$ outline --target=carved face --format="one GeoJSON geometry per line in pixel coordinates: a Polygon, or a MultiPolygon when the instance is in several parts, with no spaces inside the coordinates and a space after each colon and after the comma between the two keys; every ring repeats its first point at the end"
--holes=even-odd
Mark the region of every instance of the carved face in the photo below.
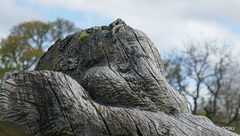
{"type": "MultiPolygon", "coordinates": [[[[178,111],[179,104],[177,103],[175,98],[170,94],[175,93],[165,80],[163,65],[160,56],[157,51],[156,48],[146,34],[138,30],[132,29],[127,30],[115,33],[111,38],[99,42],[103,44],[96,44],[102,47],[98,52],[104,52],[101,54],[101,61],[106,63],[99,63],[93,66],[87,70],[80,81],[80,83],[89,93],[92,98],[93,99],[101,104],[114,106],[133,107],[137,107],[144,110],[161,111],[169,112],[178,111]],[[170,105],[166,105],[166,103],[170,103],[170,105]],[[105,57],[102,57],[103,53],[105,57]]],[[[186,112],[188,107],[184,104],[180,106],[186,106],[186,112]]]]}
{"type": "MultiPolygon", "coordinates": [[[[61,59],[57,59],[55,63],[60,64],[53,69],[55,70],[63,72],[71,76],[80,83],[89,94],[94,101],[104,105],[118,106],[130,108],[135,108],[137,107],[143,110],[162,111],[169,113],[176,111],[181,112],[189,112],[184,98],[169,86],[165,79],[162,61],[156,48],[146,34],[141,31],[133,29],[125,24],[114,23],[105,29],[101,28],[84,30],[77,34],[75,34],[68,44],[72,44],[74,46],[65,48],[62,52],[74,49],[78,50],[66,56],[61,55],[61,59]],[[82,35],[91,30],[90,35],[81,41],[77,40],[82,35]],[[70,59],[74,60],[74,65],[71,63],[67,63],[70,59]]],[[[65,42],[61,42],[60,45],[64,43],[65,42]]]]}

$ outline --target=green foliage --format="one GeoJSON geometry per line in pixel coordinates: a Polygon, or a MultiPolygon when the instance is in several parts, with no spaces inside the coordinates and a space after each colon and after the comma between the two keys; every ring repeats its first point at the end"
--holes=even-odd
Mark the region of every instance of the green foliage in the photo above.
{"type": "Polygon", "coordinates": [[[0,46],[0,78],[2,78],[5,72],[10,72],[23,71],[31,69],[36,65],[38,61],[43,54],[44,50],[47,46],[52,44],[52,42],[64,37],[69,34],[78,30],[74,25],[74,24],[67,20],[61,19],[57,19],[56,21],[47,23],[39,21],[24,22],[13,27],[10,34],[7,38],[1,39],[0,46]]]}
{"type": "Polygon", "coordinates": [[[24,38],[23,37],[13,36],[8,36],[8,38],[4,39],[2,39],[1,43],[0,54],[1,58],[0,59],[2,65],[0,67],[0,78],[2,77],[5,72],[10,71],[19,71],[24,70],[23,68],[24,62],[20,61],[20,57],[22,57],[24,52],[30,49],[31,47],[30,45],[26,43],[24,38]]]}
{"type": "Polygon", "coordinates": [[[1,121],[0,124],[0,135],[3,136],[30,136],[30,132],[29,131],[26,127],[18,125],[11,123],[1,121]]]}
{"type": "Polygon", "coordinates": [[[75,27],[73,23],[67,20],[61,19],[57,19],[56,21],[47,23],[39,21],[34,21],[22,23],[13,27],[13,28],[10,35],[24,38],[25,42],[26,42],[32,46],[39,48],[39,49],[45,47],[51,43],[51,42],[55,42],[56,40],[64,38],[64,36],[65,36],[69,34],[75,32],[80,29],[75,27]]]}
{"type": "Polygon", "coordinates": [[[80,37],[80,41],[81,41],[87,37],[89,37],[89,35],[88,34],[84,34],[80,37]]]}
{"type": "Polygon", "coordinates": [[[59,39],[61,39],[65,37],[67,35],[71,33],[75,32],[79,30],[79,28],[75,27],[75,25],[71,22],[70,21],[59,18],[56,21],[52,22],[49,23],[49,24],[51,28],[50,32],[53,39],[51,40],[55,41],[59,39]]]}
{"type": "Polygon", "coordinates": [[[67,52],[63,53],[67,56],[68,56],[68,50],[65,51],[67,52]]]}
{"type": "Polygon", "coordinates": [[[203,111],[199,113],[199,115],[206,116],[206,112],[204,111],[203,111]]]}
{"type": "Polygon", "coordinates": [[[13,28],[10,35],[16,37],[20,37],[22,38],[24,43],[29,45],[34,46],[40,49],[42,49],[44,45],[48,42],[49,34],[48,36],[49,31],[51,28],[50,24],[39,21],[31,21],[33,22],[28,22],[22,23],[13,27],[13,28]]]}
{"type": "Polygon", "coordinates": [[[43,52],[41,48],[40,49],[32,47],[31,45],[27,43],[23,37],[13,36],[8,36],[8,38],[2,40],[1,43],[0,54],[1,58],[0,60],[2,65],[0,67],[0,77],[1,79],[5,72],[22,71],[27,70],[37,63],[38,59],[42,56],[43,52]]]}
{"type": "Polygon", "coordinates": [[[28,50],[22,53],[24,54],[20,57],[20,61],[25,61],[23,60],[30,61],[34,58],[40,58],[43,54],[44,52],[40,49],[32,48],[28,50]]]}

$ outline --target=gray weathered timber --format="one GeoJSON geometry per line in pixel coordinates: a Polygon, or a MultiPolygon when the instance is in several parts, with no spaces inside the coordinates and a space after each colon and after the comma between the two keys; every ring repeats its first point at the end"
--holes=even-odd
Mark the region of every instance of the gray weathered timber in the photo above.
{"type": "Polygon", "coordinates": [[[189,112],[185,99],[169,86],[165,79],[163,65],[159,54],[155,46],[145,33],[141,31],[132,28],[125,24],[122,20],[118,19],[107,27],[95,27],[84,30],[69,36],[66,38],[55,43],[44,55],[34,70],[44,70],[59,71],[71,76],[73,78],[86,90],[92,99],[100,104],[121,107],[127,107],[131,108],[136,107],[140,109],[152,111],[163,111],[167,113],[181,112],[179,113],[189,112]],[[82,40],[81,35],[87,34],[90,35],[82,40]]]}
{"type": "Polygon", "coordinates": [[[162,136],[166,135],[182,136],[187,135],[191,136],[200,135],[229,136],[234,134],[228,131],[215,126],[211,121],[204,117],[200,116],[194,116],[189,113],[180,113],[168,114],[162,111],[158,111],[154,112],[137,108],[129,108],[110,106],[105,106],[91,101],[91,99],[86,93],[82,86],[69,76],[58,72],[42,71],[33,71],[31,72],[24,72],[12,74],[8,72],[4,77],[2,91],[0,97],[0,135],[14,135],[25,136],[29,135],[38,136],[54,136],[58,135],[63,136],[105,136],[109,135],[116,136],[162,136]]]}
{"type": "Polygon", "coordinates": [[[190,114],[186,101],[180,94],[169,86],[165,79],[162,61],[155,46],[145,33],[130,27],[119,18],[108,26],[96,27],[86,29],[59,40],[44,54],[35,69],[36,71],[5,74],[0,95],[0,135],[10,135],[57,136],[108,136],[163,136],[167,135],[180,136],[203,136],[207,135],[220,136],[237,135],[229,131],[220,128],[216,126],[208,119],[202,116],[195,116],[190,114]]]}

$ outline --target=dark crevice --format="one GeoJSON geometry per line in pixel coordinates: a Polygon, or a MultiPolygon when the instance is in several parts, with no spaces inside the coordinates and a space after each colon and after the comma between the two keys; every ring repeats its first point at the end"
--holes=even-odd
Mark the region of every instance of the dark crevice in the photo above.
{"type": "MultiPolygon", "coordinates": [[[[181,123],[185,124],[186,127],[190,130],[192,130],[192,128],[198,130],[200,132],[205,133],[203,134],[208,135],[201,130],[203,129],[198,129],[197,127],[193,127],[193,125],[184,121],[179,120],[181,121],[181,123]]],[[[174,120],[176,119],[174,119],[170,122],[172,123],[176,122],[174,120]]],[[[198,124],[194,123],[192,123],[197,125],[195,126],[200,126],[198,124]]],[[[175,124],[179,124],[177,121],[175,124]]],[[[182,131],[180,128],[179,130],[182,132],[182,131]]],[[[178,120],[180,119],[179,117],[178,120]]],[[[176,118],[175,116],[174,118],[176,118]]],[[[184,132],[183,131],[183,133],[184,133],[184,132]]],[[[187,134],[186,133],[186,135],[187,135],[187,134]]]]}
{"type": "MultiPolygon", "coordinates": [[[[116,118],[118,122],[121,126],[121,128],[123,128],[128,127],[123,125],[125,124],[122,124],[121,120],[118,119],[118,115],[110,108],[109,109],[115,116],[116,114],[116,118]]],[[[129,134],[127,129],[125,129],[126,132],[129,136],[130,134],[130,132],[129,134]]]]}
{"type": "MultiPolygon", "coordinates": [[[[71,88],[69,84],[66,84],[72,94],[74,98],[78,103],[80,106],[81,104],[81,102],[79,101],[74,93],[71,88]]],[[[63,75],[66,81],[69,81],[67,82],[71,83],[66,76],[67,75],[63,75]]],[[[84,94],[85,93],[83,89],[81,88],[79,89],[84,92],[82,93],[84,94]]],[[[89,110],[86,111],[90,114],[88,115],[92,115],[90,113],[92,112],[89,112],[89,110]]],[[[60,79],[62,83],[64,83],[61,78],[58,79],[60,79]]],[[[79,114],[77,111],[78,115],[79,115],[79,114]]],[[[87,98],[88,98],[88,97],[87,96],[87,98]]]]}
{"type": "MultiPolygon", "coordinates": [[[[74,97],[78,103],[80,106],[81,104],[81,103],[76,97],[74,93],[71,89],[68,83],[67,85],[68,87],[72,93],[74,97]]],[[[82,87],[80,88],[79,88],[83,93],[84,96],[89,100],[90,100],[90,98],[82,87]]],[[[66,76],[67,75],[64,75],[65,79],[65,80],[70,82],[66,76]]],[[[88,109],[87,112],[90,114],[88,115],[92,115],[90,111],[88,109]]]]}
{"type": "Polygon", "coordinates": [[[113,84],[104,73],[103,75],[106,79],[111,85],[116,91],[117,89],[113,84]]]}
{"type": "MultiPolygon", "coordinates": [[[[147,56],[147,54],[144,48],[138,38],[136,33],[132,30],[132,31],[136,38],[138,42],[142,49],[145,53],[147,56]]],[[[146,62],[147,62],[149,66],[152,70],[153,71],[154,71],[152,67],[151,67],[149,63],[146,59],[147,58],[144,58],[146,62]]],[[[151,60],[151,61],[155,61],[151,59],[153,58],[149,57],[151,60]]],[[[152,49],[151,48],[151,50],[152,50],[152,49]]]]}
{"type": "Polygon", "coordinates": [[[132,30],[133,33],[137,40],[137,41],[146,55],[147,55],[147,54],[144,48],[140,42],[136,33],[132,30]]]}
{"type": "Polygon", "coordinates": [[[3,82],[9,84],[13,86],[17,86],[17,85],[12,83],[7,80],[6,80],[3,82]]]}
{"type": "Polygon", "coordinates": [[[72,127],[71,123],[67,117],[66,117],[63,109],[61,103],[60,99],[59,99],[57,94],[51,84],[51,83],[48,78],[44,78],[46,77],[42,74],[44,73],[39,72],[39,74],[43,77],[41,78],[46,80],[48,84],[56,99],[61,112],[64,118],[65,118],[69,125],[71,129],[74,136],[75,136],[73,127],[72,127]]]}
{"type": "Polygon", "coordinates": [[[143,136],[142,132],[136,124],[137,132],[138,136],[143,136]]]}
{"type": "MultiPolygon", "coordinates": [[[[149,131],[151,136],[154,134],[152,132],[151,129],[152,128],[150,123],[148,122],[149,131]]],[[[156,129],[156,126],[154,124],[154,129],[156,129]]],[[[155,130],[158,135],[159,135],[157,131],[155,130]]]]}
{"type": "MultiPolygon", "coordinates": [[[[133,94],[137,96],[138,96],[138,98],[142,100],[143,102],[144,100],[143,99],[137,95],[132,87],[128,81],[126,81],[126,80],[120,73],[114,72],[116,71],[111,68],[108,56],[103,46],[102,47],[103,49],[106,57],[108,61],[108,65],[111,71],[112,71],[118,76],[122,77],[122,79],[124,79],[132,91],[133,94]]],[[[127,55],[128,59],[129,57],[126,52],[124,53],[127,55]]],[[[119,40],[120,40],[120,39],[119,38],[119,40]]],[[[123,44],[123,43],[122,42],[122,44],[123,44]]],[[[123,48],[124,48],[124,47],[123,46],[123,48]]]]}
{"type": "MultiPolygon", "coordinates": [[[[181,96],[177,97],[176,96],[174,93],[173,95],[174,91],[177,91],[173,89],[172,89],[168,92],[170,92],[170,94],[174,100],[178,103],[178,107],[180,107],[181,112],[184,112],[184,109],[186,109],[181,107],[185,105],[182,105],[185,103],[184,99],[180,98],[179,97],[181,96]],[[181,103],[182,103],[182,104],[181,105],[181,103]]],[[[169,88],[172,88],[170,85],[169,88]]],[[[176,93],[178,92],[175,92],[175,94],[176,93]]],[[[187,108],[188,110],[188,107],[187,108]]]]}
{"type": "MultiPolygon", "coordinates": [[[[138,66],[136,62],[130,57],[129,56],[126,51],[126,48],[125,48],[123,43],[119,37],[118,38],[118,39],[120,42],[124,50],[124,52],[126,55],[131,61],[132,63],[133,61],[135,65],[136,63],[136,66],[138,66]]],[[[143,76],[139,74],[135,68],[133,67],[134,72],[140,77],[144,80],[145,80],[143,76]]]]}
{"type": "MultiPolygon", "coordinates": [[[[50,72],[51,75],[53,79],[53,83],[54,82],[57,84],[57,82],[55,82],[57,80],[53,73],[54,72],[50,72]]],[[[65,85],[61,78],[58,78],[61,82],[61,84],[62,82],[65,86],[66,84],[65,85]]],[[[67,94],[66,92],[67,97],[71,98],[70,97],[68,93],[67,94]]],[[[60,91],[62,89],[58,86],[60,85],[56,86],[59,88],[60,91]]],[[[67,83],[67,85],[68,85],[68,84],[67,83]]],[[[70,88],[70,90],[71,90],[71,89],[70,88]]]]}
{"type": "MultiPolygon", "coordinates": [[[[157,134],[160,135],[157,130],[157,128],[154,121],[146,115],[144,114],[150,121],[154,126],[154,128],[157,134]]],[[[150,130],[149,128],[150,132],[151,132],[150,124],[149,126],[150,130]]]]}
{"type": "MultiPolygon", "coordinates": [[[[76,97],[69,84],[66,84],[68,87],[73,96],[76,101],[80,104],[80,102],[76,97]]],[[[70,84],[70,82],[66,76],[65,74],[64,76],[65,80],[69,82],[70,84]]],[[[63,82],[61,78],[59,79],[63,82]]],[[[85,90],[79,89],[83,91],[85,90]]]]}
{"type": "Polygon", "coordinates": [[[133,118],[131,114],[127,111],[125,112],[128,113],[129,116],[132,120],[136,128],[136,133],[137,131],[138,136],[143,136],[143,133],[133,118]]]}
{"type": "MultiPolygon", "coordinates": [[[[161,82],[160,84],[159,81],[151,71],[147,66],[145,66],[148,70],[149,72],[158,84],[160,86],[161,86],[161,82]]],[[[177,102],[179,107],[181,107],[181,105],[179,101],[175,98],[175,96],[172,91],[174,90],[169,90],[170,93],[172,98],[176,101],[174,102],[177,102]]],[[[166,91],[165,89],[164,91],[166,91]]],[[[181,108],[181,110],[182,110],[182,109],[181,108]]]]}
{"type": "MultiPolygon", "coordinates": [[[[2,88],[1,91],[0,98],[3,97],[3,98],[6,97],[4,98],[10,97],[8,96],[10,95],[5,93],[8,92],[10,91],[4,88],[2,88]],[[7,92],[5,92],[5,91],[6,91],[7,92]],[[4,93],[3,94],[3,92],[4,92],[4,93]]],[[[0,99],[1,102],[3,99],[0,99]]]]}
{"type": "Polygon", "coordinates": [[[105,119],[98,108],[97,107],[92,101],[93,100],[89,99],[90,102],[96,111],[103,121],[104,124],[106,128],[108,133],[109,133],[110,136],[112,136],[112,134],[107,123],[105,119]]]}
{"type": "Polygon", "coordinates": [[[32,131],[31,134],[33,136],[38,135],[36,134],[41,132],[37,131],[34,131],[34,132],[30,129],[32,131]]]}
{"type": "Polygon", "coordinates": [[[111,132],[107,123],[100,111],[97,107],[93,102],[91,99],[90,95],[89,97],[88,94],[83,90],[82,89],[84,96],[85,94],[86,99],[87,97],[89,101],[98,114],[101,118],[106,128],[108,133],[109,133],[110,136],[112,136],[111,132]]]}
{"type": "MultiPolygon", "coordinates": [[[[196,124],[196,126],[199,126],[207,130],[212,132],[213,133],[218,134],[216,133],[210,129],[209,129],[206,127],[198,123],[198,124],[195,122],[184,116],[186,115],[182,114],[179,116],[181,116],[190,122],[194,124],[196,124]]],[[[204,132],[204,131],[201,130],[201,132],[205,133],[204,132]]],[[[187,124],[187,123],[186,122],[186,124],[187,124]]]]}
{"type": "Polygon", "coordinates": [[[101,46],[107,59],[108,65],[111,70],[110,63],[110,62],[107,54],[103,46],[104,45],[101,46]]]}
{"type": "MultiPolygon", "coordinates": [[[[138,66],[136,62],[130,57],[128,55],[126,52],[126,50],[124,46],[124,45],[119,37],[118,38],[119,40],[125,52],[125,53],[130,60],[134,62],[134,65],[135,63],[137,67],[138,66]]],[[[134,72],[146,82],[144,76],[142,76],[139,72],[138,74],[137,70],[133,67],[134,72]]],[[[157,82],[156,78],[155,79],[157,82]]],[[[158,82],[157,83],[160,85],[158,82]]],[[[152,74],[152,73],[151,72],[151,74],[152,74]]]]}
{"type": "MultiPolygon", "coordinates": [[[[173,121],[175,120],[170,120],[172,121],[168,123],[172,125],[173,126],[180,126],[178,124],[180,123],[178,122],[173,121]]],[[[177,129],[181,132],[183,132],[181,133],[187,136],[189,135],[185,133],[181,128],[175,127],[177,129]]],[[[186,126],[190,131],[191,129],[191,127],[187,127],[188,126],[192,126],[190,124],[186,124],[186,125],[185,128],[186,126]]]]}
{"type": "MultiPolygon", "coordinates": [[[[157,58],[157,63],[159,68],[160,68],[161,71],[161,65],[160,64],[161,60],[158,60],[159,59],[157,55],[156,57],[155,54],[153,50],[151,45],[148,40],[146,40],[151,50],[154,57],[155,58],[157,58]]],[[[163,73],[160,71],[163,75],[165,73],[163,73]]]]}
{"type": "Polygon", "coordinates": [[[43,108],[44,106],[36,104],[36,103],[29,101],[16,98],[11,98],[14,100],[16,100],[28,103],[36,106],[39,107],[43,108]]]}

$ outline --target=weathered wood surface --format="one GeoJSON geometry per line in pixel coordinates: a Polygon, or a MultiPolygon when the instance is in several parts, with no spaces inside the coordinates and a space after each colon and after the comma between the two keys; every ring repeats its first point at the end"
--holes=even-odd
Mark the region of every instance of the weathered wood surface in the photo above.
{"type": "Polygon", "coordinates": [[[181,136],[186,135],[192,136],[197,135],[234,135],[234,134],[215,126],[211,121],[204,117],[198,116],[194,116],[188,113],[180,113],[168,114],[161,111],[153,112],[151,111],[141,110],[137,108],[130,108],[107,106],[101,105],[95,102],[91,103],[91,99],[79,84],[69,76],[57,72],[41,71],[34,71],[32,72],[25,72],[13,74],[9,73],[5,75],[0,98],[0,119],[1,133],[21,134],[38,136],[53,135],[99,136],[104,135],[130,135],[134,136],[175,135],[181,136]]]}
{"type": "Polygon", "coordinates": [[[81,31],[55,43],[41,59],[35,69],[36,70],[44,70],[59,71],[69,75],[80,83],[89,94],[94,101],[104,105],[130,107],[137,107],[144,110],[157,111],[163,111],[167,113],[180,112],[188,112],[188,108],[185,99],[169,86],[165,79],[163,65],[159,54],[155,46],[145,33],[129,27],[122,20],[118,20],[106,27],[96,27],[84,30],[81,31]],[[81,41],[81,36],[87,34],[90,35],[81,41]]]}
{"type": "Polygon", "coordinates": [[[85,136],[99,136],[103,135],[122,136],[146,136],[171,135],[182,136],[186,135],[193,136],[209,135],[218,136],[222,135],[226,136],[235,134],[214,125],[211,121],[204,117],[200,116],[194,116],[190,114],[185,99],[176,91],[169,86],[165,79],[163,65],[159,54],[152,42],[143,32],[128,27],[122,20],[118,20],[107,26],[90,28],[71,35],[64,39],[56,42],[44,55],[35,69],[40,71],[22,72],[13,74],[7,73],[4,78],[0,95],[0,135],[18,135],[49,136],[62,135],[85,136]],[[88,34],[88,37],[80,38],[84,34],[88,34]]]}

